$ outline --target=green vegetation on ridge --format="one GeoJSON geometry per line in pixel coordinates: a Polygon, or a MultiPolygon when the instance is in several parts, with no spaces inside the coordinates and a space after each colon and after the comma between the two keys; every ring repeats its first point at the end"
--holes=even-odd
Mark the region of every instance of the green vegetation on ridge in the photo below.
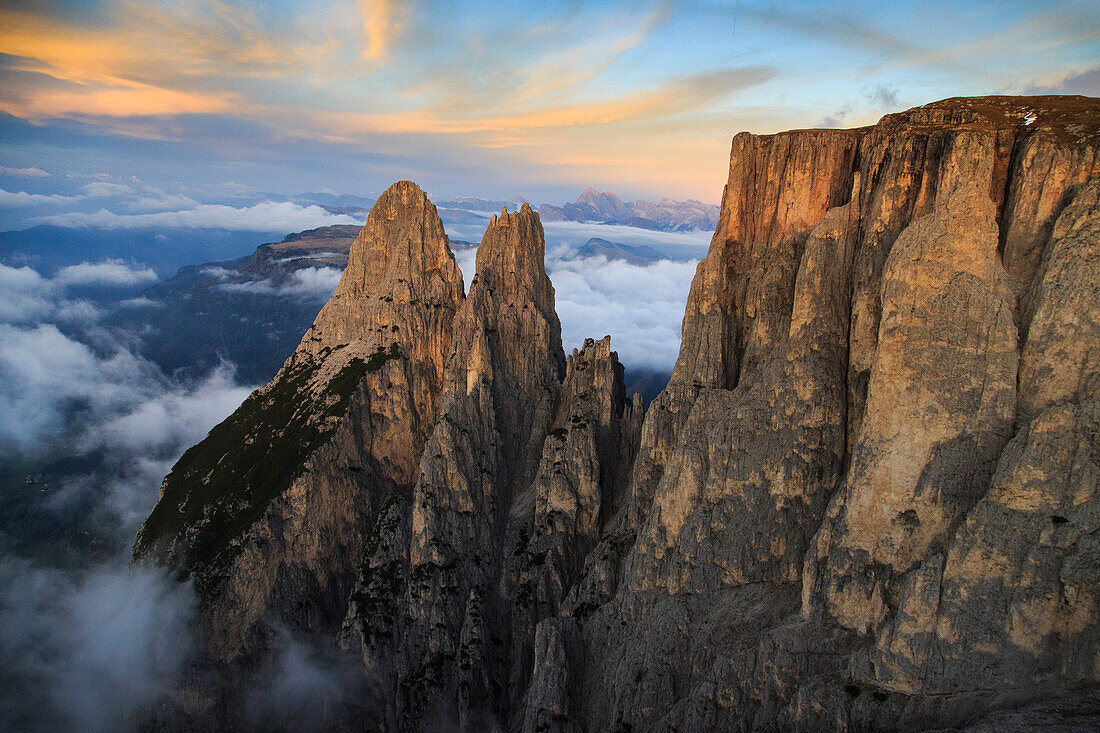
{"type": "Polygon", "coordinates": [[[222,574],[240,551],[239,539],[261,518],[269,503],[286,490],[303,469],[307,458],[327,440],[338,423],[314,416],[336,417],[346,412],[348,400],[367,373],[380,370],[385,361],[401,356],[395,344],[387,352],[381,348],[367,360],[352,358],[317,397],[310,395],[309,386],[321,364],[317,362],[296,363],[267,388],[251,394],[231,416],[211,430],[207,437],[184,454],[166,477],[160,499],[138,536],[134,553],[136,557],[163,552],[172,541],[181,542],[174,562],[183,574],[194,576],[201,592],[222,574]]]}

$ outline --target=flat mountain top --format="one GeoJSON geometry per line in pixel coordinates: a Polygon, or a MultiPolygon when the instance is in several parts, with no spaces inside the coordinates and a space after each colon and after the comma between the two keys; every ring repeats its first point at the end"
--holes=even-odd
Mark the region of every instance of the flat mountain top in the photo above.
{"type": "MultiPolygon", "coordinates": [[[[819,128],[812,131],[827,135],[862,135],[872,130],[889,131],[897,127],[926,128],[930,131],[947,128],[984,130],[1021,128],[1028,131],[1046,131],[1058,135],[1063,142],[1094,140],[1100,136],[1100,98],[1075,95],[1004,96],[992,95],[980,97],[958,97],[945,99],[884,116],[876,125],[845,129],[819,128]]],[[[784,135],[808,130],[792,130],[775,134],[784,135]]]]}
{"type": "Polygon", "coordinates": [[[362,227],[358,225],[332,225],[290,234],[281,242],[266,244],[272,254],[278,256],[308,256],[323,252],[337,252],[346,257],[354,241],[362,227]]]}

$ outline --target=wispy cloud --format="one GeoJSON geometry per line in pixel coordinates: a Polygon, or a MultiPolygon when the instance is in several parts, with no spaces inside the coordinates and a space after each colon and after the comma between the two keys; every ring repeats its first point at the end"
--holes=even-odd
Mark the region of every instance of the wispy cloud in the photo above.
{"type": "Polygon", "coordinates": [[[9,192],[0,188],[0,208],[7,208],[11,209],[42,205],[60,205],[69,204],[83,197],[77,196],[69,196],[57,194],[35,194],[24,192],[9,192]]]}
{"type": "Polygon", "coordinates": [[[0,175],[17,176],[31,178],[46,178],[52,174],[37,167],[16,168],[0,166],[0,175]]]}
{"type": "Polygon", "coordinates": [[[150,268],[132,268],[121,261],[106,261],[98,263],[83,263],[62,267],[55,276],[54,281],[64,286],[94,286],[117,287],[134,287],[149,284],[158,280],[157,274],[150,268]]]}
{"type": "Polygon", "coordinates": [[[73,298],[66,290],[66,284],[88,284],[79,282],[83,278],[90,275],[104,275],[103,266],[110,269],[117,285],[119,279],[135,278],[138,282],[149,282],[142,271],[133,271],[119,263],[102,263],[98,265],[72,265],[70,276],[74,280],[67,283],[57,279],[45,278],[30,267],[11,267],[0,264],[0,323],[30,324],[50,321],[64,324],[93,322],[101,316],[100,309],[89,301],[79,298],[73,298]]]}
{"type": "Polygon", "coordinates": [[[612,100],[536,108],[506,116],[483,116],[472,114],[462,117],[442,116],[440,108],[427,108],[405,113],[351,115],[341,118],[354,130],[380,130],[392,133],[420,132],[429,133],[494,133],[492,140],[507,140],[507,135],[530,131],[537,134],[547,129],[577,126],[598,126],[643,119],[658,119],[694,111],[709,103],[726,97],[734,92],[762,83],[774,77],[775,71],[764,66],[704,72],[672,80],[659,88],[622,96],[612,100]]]}
{"type": "Polygon", "coordinates": [[[63,194],[42,194],[20,191],[12,192],[0,188],[0,209],[15,209],[46,206],[50,207],[69,206],[93,199],[115,198],[129,210],[162,209],[172,206],[194,206],[198,203],[188,197],[177,194],[168,194],[156,188],[142,185],[138,190],[130,185],[99,181],[82,185],[77,192],[69,195],[63,194]]]}
{"type": "Polygon", "coordinates": [[[364,59],[379,60],[383,58],[391,42],[403,29],[404,19],[400,8],[404,5],[393,0],[358,0],[359,10],[361,14],[364,43],[361,55],[364,59]]]}
{"type": "Polygon", "coordinates": [[[78,83],[46,85],[10,85],[11,94],[0,100],[0,111],[27,119],[39,119],[63,117],[96,117],[165,116],[183,114],[207,114],[230,111],[232,103],[222,95],[210,95],[187,92],[119,79],[106,84],[90,86],[78,83]]]}

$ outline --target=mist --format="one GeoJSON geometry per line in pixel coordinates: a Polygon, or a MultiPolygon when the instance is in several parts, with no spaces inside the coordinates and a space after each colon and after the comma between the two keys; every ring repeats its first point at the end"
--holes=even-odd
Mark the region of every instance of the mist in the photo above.
{"type": "Polygon", "coordinates": [[[120,560],[79,570],[38,567],[10,557],[0,562],[0,653],[4,660],[0,678],[0,726],[6,730],[41,731],[69,730],[104,731],[137,728],[139,715],[170,690],[194,646],[191,624],[196,604],[190,586],[171,581],[161,569],[129,568],[120,560]]]}
{"type": "MultiPolygon", "coordinates": [[[[288,297],[325,302],[331,297],[342,275],[342,270],[331,267],[308,267],[294,271],[286,281],[280,283],[270,279],[236,282],[228,282],[219,286],[223,291],[249,294],[288,297]]],[[[223,268],[208,268],[204,271],[223,280],[233,274],[223,268]]]]}
{"type": "Polygon", "coordinates": [[[68,730],[111,731],[135,729],[157,702],[172,691],[196,644],[193,624],[196,602],[191,586],[172,580],[162,568],[128,566],[129,550],[138,526],[155,502],[161,479],[181,454],[234,409],[252,389],[237,383],[233,366],[225,362],[198,379],[182,380],[168,376],[134,352],[125,339],[98,326],[101,315],[129,300],[130,290],[156,280],[152,271],[115,262],[72,264],[48,279],[31,268],[0,267],[0,468],[5,478],[5,514],[0,539],[0,729],[38,731],[68,730]],[[90,302],[73,294],[87,288],[112,288],[114,296],[90,302]]]}

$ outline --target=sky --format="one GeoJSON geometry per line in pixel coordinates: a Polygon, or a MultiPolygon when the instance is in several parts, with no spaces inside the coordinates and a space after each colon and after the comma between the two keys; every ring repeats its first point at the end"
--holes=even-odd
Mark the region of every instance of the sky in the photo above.
{"type": "Polygon", "coordinates": [[[397,179],[414,179],[434,196],[524,197],[535,202],[572,200],[585,185],[614,190],[625,198],[690,197],[717,204],[726,175],[730,137],[741,129],[761,133],[812,126],[853,126],[871,123],[883,114],[951,96],[1014,93],[1100,93],[1100,5],[1087,1],[909,2],[436,2],[421,0],[319,0],[312,3],[175,0],[171,2],[6,0],[0,20],[0,209],[50,203],[17,199],[22,196],[87,195],[81,186],[135,182],[162,193],[208,204],[229,201],[242,190],[275,192],[334,191],[371,197],[397,179]]]}

